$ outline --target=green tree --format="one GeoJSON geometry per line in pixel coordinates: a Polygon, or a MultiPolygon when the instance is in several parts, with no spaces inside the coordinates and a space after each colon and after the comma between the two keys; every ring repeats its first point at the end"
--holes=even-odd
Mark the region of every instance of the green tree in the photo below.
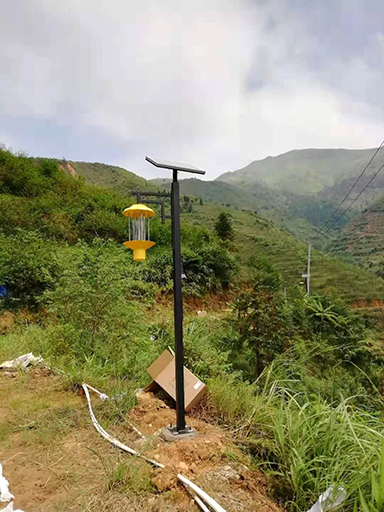
{"type": "Polygon", "coordinates": [[[259,285],[254,282],[254,289],[241,292],[234,300],[234,309],[237,316],[236,325],[240,336],[239,340],[243,350],[250,349],[249,371],[252,378],[260,375],[265,367],[269,364],[279,355],[289,348],[292,344],[291,340],[295,333],[295,326],[292,320],[291,308],[285,303],[284,298],[273,289],[274,285],[270,288],[269,283],[263,280],[259,285]]]}
{"type": "Polygon", "coordinates": [[[234,236],[234,233],[232,225],[232,216],[225,212],[221,212],[215,225],[215,230],[220,239],[225,240],[233,240],[234,236]]]}

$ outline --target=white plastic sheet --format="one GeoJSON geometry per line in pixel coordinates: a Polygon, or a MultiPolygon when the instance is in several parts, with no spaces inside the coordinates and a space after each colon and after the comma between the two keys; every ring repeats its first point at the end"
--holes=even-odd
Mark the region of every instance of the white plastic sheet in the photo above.
{"type": "Polygon", "coordinates": [[[0,364],[0,369],[5,370],[12,371],[16,371],[16,370],[25,368],[29,366],[34,366],[44,361],[41,357],[35,357],[32,353],[28,353],[21,356],[13,360],[8,361],[4,361],[4,362],[0,364]]]}
{"type": "Polygon", "coordinates": [[[2,471],[2,465],[0,462],[0,502],[8,502],[14,498],[14,496],[10,493],[9,488],[9,483],[7,479],[3,476],[2,471]]]}
{"type": "Polygon", "coordinates": [[[5,508],[4,510],[3,508],[0,512],[25,512],[20,509],[16,509],[16,511],[13,507],[13,502],[10,502],[5,508]]]}
{"type": "Polygon", "coordinates": [[[346,496],[346,492],[344,488],[340,486],[336,488],[332,485],[322,494],[320,496],[318,500],[312,507],[308,512],[329,512],[335,509],[345,500],[346,496]]]}
{"type": "Polygon", "coordinates": [[[0,502],[4,503],[10,502],[5,508],[1,509],[0,510],[2,512],[24,512],[20,509],[14,510],[13,506],[13,502],[14,496],[10,493],[9,488],[9,483],[7,479],[3,476],[2,471],[2,465],[0,462],[0,502]]]}

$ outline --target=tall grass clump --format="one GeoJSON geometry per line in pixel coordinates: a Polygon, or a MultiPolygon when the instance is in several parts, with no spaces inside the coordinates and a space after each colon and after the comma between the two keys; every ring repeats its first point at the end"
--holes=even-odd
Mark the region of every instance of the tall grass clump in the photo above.
{"type": "Polygon", "coordinates": [[[384,438],[384,425],[378,415],[361,409],[352,403],[352,398],[341,398],[337,404],[328,402],[317,395],[301,393],[287,387],[287,381],[272,380],[270,374],[265,382],[246,383],[223,376],[209,380],[210,400],[215,416],[225,425],[234,431],[238,440],[255,458],[260,467],[270,475],[274,477],[271,481],[276,495],[291,510],[307,510],[331,484],[345,486],[348,495],[344,510],[352,510],[360,489],[364,497],[369,493],[370,473],[377,465],[381,443],[384,438]]]}
{"type": "Polygon", "coordinates": [[[384,512],[384,442],[382,445],[381,460],[377,471],[372,472],[371,487],[371,499],[367,501],[360,489],[359,497],[361,504],[362,512],[384,512]]]}

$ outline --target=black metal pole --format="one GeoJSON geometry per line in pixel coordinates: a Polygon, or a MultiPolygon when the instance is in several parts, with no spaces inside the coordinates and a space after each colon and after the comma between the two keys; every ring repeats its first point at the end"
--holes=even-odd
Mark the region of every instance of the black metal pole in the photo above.
{"type": "Polygon", "coordinates": [[[163,200],[161,203],[161,216],[162,224],[165,224],[165,205],[163,200]]]}
{"type": "Polygon", "coordinates": [[[183,362],[184,357],[183,352],[183,311],[182,288],[181,265],[181,249],[180,226],[180,216],[179,185],[177,171],[173,169],[173,179],[171,191],[172,240],[173,246],[174,309],[175,350],[175,366],[176,388],[176,403],[177,433],[183,433],[186,428],[185,419],[184,373],[183,362]]]}

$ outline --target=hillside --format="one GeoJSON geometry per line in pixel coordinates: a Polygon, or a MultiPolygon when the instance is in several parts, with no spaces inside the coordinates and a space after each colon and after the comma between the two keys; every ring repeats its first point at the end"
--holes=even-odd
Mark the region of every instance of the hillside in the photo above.
{"type": "MultiPolygon", "coordinates": [[[[248,187],[257,181],[261,181],[284,192],[288,192],[296,194],[315,194],[320,192],[326,187],[331,187],[344,179],[359,175],[373,153],[373,149],[356,150],[336,149],[305,149],[303,150],[294,150],[275,157],[268,157],[262,160],[256,161],[239,170],[222,174],[216,180],[234,184],[243,187],[248,187]]],[[[371,174],[380,166],[379,158],[372,163],[371,174]]]]}
{"type": "Polygon", "coordinates": [[[342,230],[340,234],[332,243],[330,249],[335,255],[348,260],[370,270],[380,276],[384,278],[384,199],[380,199],[372,204],[368,210],[354,219],[342,230]]]}
{"type": "MultiPolygon", "coordinates": [[[[195,178],[180,180],[180,190],[182,194],[194,197],[200,197],[206,203],[225,205],[237,208],[267,210],[267,209],[280,210],[284,208],[284,203],[285,199],[283,195],[262,183],[258,183],[257,187],[255,186],[252,192],[244,189],[236,185],[219,181],[205,181],[195,178]]],[[[149,182],[165,189],[170,190],[171,184],[171,180],[155,179],[149,182]]]]}
{"type": "MultiPolygon", "coordinates": [[[[47,167],[54,162],[41,160],[41,170],[33,164],[33,159],[19,157],[3,152],[4,158],[3,171],[4,193],[0,195],[0,230],[7,235],[14,235],[20,227],[25,230],[38,230],[43,236],[73,243],[80,238],[90,241],[95,237],[109,237],[122,242],[125,236],[125,222],[120,211],[132,202],[116,192],[81,182],[75,176],[47,167]],[[13,175],[8,175],[5,166],[14,166],[13,175]],[[22,184],[21,194],[16,190],[22,184]]],[[[300,273],[305,269],[306,246],[287,232],[293,223],[282,210],[279,220],[284,229],[252,210],[211,205],[200,205],[194,202],[192,214],[185,213],[185,220],[191,224],[213,228],[216,217],[221,210],[227,211],[233,216],[238,239],[240,260],[243,266],[242,275],[246,278],[248,261],[252,254],[263,255],[269,258],[283,274],[286,287],[301,281],[300,273]]],[[[372,299],[384,299],[384,281],[354,266],[343,265],[341,273],[340,263],[320,252],[313,255],[313,289],[318,291],[331,290],[349,301],[372,299]]],[[[196,194],[210,188],[215,193],[217,186],[219,191],[227,191],[227,196],[241,200],[244,196],[242,191],[230,185],[212,182],[207,184],[199,180],[182,180],[182,191],[196,194]]],[[[107,181],[114,172],[111,166],[90,165],[94,173],[107,181]],[[105,168],[109,174],[104,175],[105,168]]],[[[158,222],[153,225],[152,233],[156,240],[164,240],[164,228],[158,222]]],[[[308,224],[295,220],[294,230],[308,234],[308,224]]],[[[157,255],[157,247],[149,253],[149,262],[157,255]]],[[[207,256],[207,249],[198,243],[198,251],[207,256]]],[[[193,245],[195,238],[202,235],[190,234],[187,238],[193,245]]],[[[81,167],[74,162],[71,166],[77,172],[81,167]]],[[[215,252],[218,248],[214,245],[208,250],[215,252]]],[[[272,209],[271,213],[276,216],[280,214],[272,209]]],[[[127,172],[120,169],[117,175],[127,172]]],[[[195,256],[191,254],[191,265],[195,256]]],[[[193,280],[199,276],[193,274],[193,280]]],[[[142,180],[134,175],[135,180],[142,180]]],[[[168,234],[166,238],[169,246],[168,234]]],[[[153,262],[156,266],[156,257],[153,262]]]]}
{"type": "MultiPolygon", "coordinates": [[[[271,220],[294,235],[306,239],[313,238],[316,234],[316,228],[324,223],[336,208],[336,203],[316,196],[297,195],[275,189],[259,181],[255,182],[244,188],[235,184],[218,181],[204,181],[194,178],[180,180],[180,189],[182,194],[193,197],[200,197],[203,202],[243,210],[252,210],[271,220]]],[[[170,190],[171,180],[158,178],[150,181],[160,189],[170,190]]],[[[353,211],[344,217],[341,225],[345,225],[353,215],[353,211]]]]}
{"type": "MultiPolygon", "coordinates": [[[[211,205],[194,205],[194,213],[183,213],[183,219],[189,222],[210,227],[214,225],[218,212],[224,211],[232,215],[234,229],[236,234],[235,243],[238,250],[238,255],[243,267],[244,275],[249,272],[248,264],[251,257],[264,258],[272,263],[281,273],[286,287],[297,285],[302,281],[301,273],[305,271],[307,259],[307,245],[295,238],[272,222],[255,214],[223,207],[219,208],[211,205]]],[[[314,250],[312,254],[311,275],[311,285],[313,292],[322,293],[326,292],[334,294],[350,302],[362,300],[384,299],[384,281],[368,271],[349,263],[344,262],[331,255],[314,250]]]]}
{"type": "Polygon", "coordinates": [[[135,190],[151,189],[150,183],[144,178],[138,176],[132,172],[120,167],[96,162],[92,163],[88,162],[66,161],[61,163],[62,167],[71,173],[71,169],[75,170],[76,175],[83,177],[88,183],[104,187],[111,188],[124,195],[128,195],[130,191],[135,190]]]}
{"type": "MultiPolygon", "coordinates": [[[[362,176],[346,203],[347,207],[357,196],[361,191],[362,193],[358,200],[354,204],[353,209],[360,212],[362,211],[375,201],[384,196],[384,175],[380,174],[369,184],[373,174],[372,169],[377,169],[378,165],[382,165],[384,161],[383,154],[376,165],[372,164],[367,173],[362,176]],[[363,192],[362,191],[367,185],[367,189],[363,192]]],[[[357,176],[353,176],[342,180],[334,185],[329,187],[325,187],[317,196],[319,198],[326,198],[329,202],[339,203],[350,190],[356,181],[357,176]]]]}

